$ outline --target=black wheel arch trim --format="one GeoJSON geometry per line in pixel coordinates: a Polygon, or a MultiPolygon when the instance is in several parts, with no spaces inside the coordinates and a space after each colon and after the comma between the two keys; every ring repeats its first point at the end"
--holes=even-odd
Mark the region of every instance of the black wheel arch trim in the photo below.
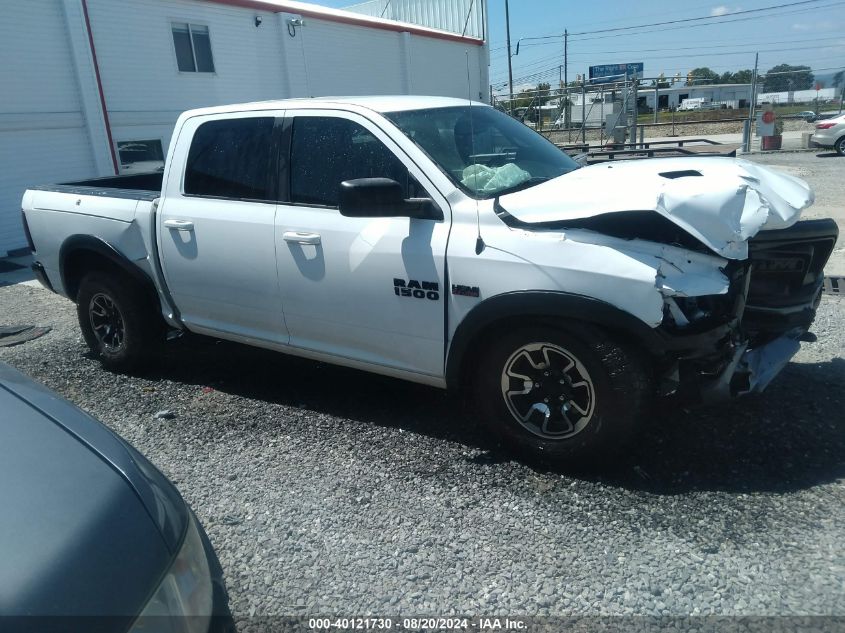
{"type": "Polygon", "coordinates": [[[67,261],[73,255],[82,251],[87,251],[104,258],[135,281],[158,303],[158,294],[152,280],[145,272],[111,244],[100,238],[90,235],[76,234],[70,236],[63,242],[59,252],[59,268],[63,287],[69,298],[74,301],[79,280],[68,279],[68,272],[67,261]]]}
{"type": "Polygon", "coordinates": [[[570,319],[597,325],[629,337],[651,354],[660,355],[668,349],[665,335],[627,312],[606,302],[586,296],[557,291],[527,290],[505,293],[486,299],[472,309],[458,326],[449,346],[446,361],[446,380],[448,388],[453,389],[461,387],[463,362],[472,352],[471,346],[477,334],[498,322],[508,319],[570,319]]]}

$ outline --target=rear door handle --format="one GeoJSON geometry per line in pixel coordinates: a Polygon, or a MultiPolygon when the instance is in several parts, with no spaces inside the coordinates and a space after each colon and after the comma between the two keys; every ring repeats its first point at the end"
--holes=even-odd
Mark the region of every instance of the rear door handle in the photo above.
{"type": "Polygon", "coordinates": [[[288,242],[311,245],[319,245],[321,242],[321,237],[318,233],[300,232],[294,232],[292,231],[283,233],[283,239],[288,242]]]}
{"type": "Polygon", "coordinates": [[[193,231],[194,227],[193,222],[185,220],[173,219],[168,219],[163,222],[163,225],[167,228],[182,231],[193,231]]]}

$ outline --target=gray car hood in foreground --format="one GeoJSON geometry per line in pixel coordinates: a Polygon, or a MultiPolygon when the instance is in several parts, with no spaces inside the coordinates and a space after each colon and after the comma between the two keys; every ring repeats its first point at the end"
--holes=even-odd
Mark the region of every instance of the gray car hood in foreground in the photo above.
{"type": "Polygon", "coordinates": [[[0,362],[0,569],[0,615],[37,615],[134,616],[140,612],[177,551],[187,523],[188,510],[173,486],[135,451],[98,422],[64,400],[0,362]]]}
{"type": "Polygon", "coordinates": [[[797,221],[802,210],[814,203],[814,193],[803,180],[742,160],[717,157],[677,158],[621,161],[588,166],[525,190],[502,196],[498,203],[512,216],[523,223],[543,223],[590,218],[605,214],[630,211],[655,211],[675,223],[721,256],[732,259],[745,259],[748,255],[747,241],[761,230],[787,228],[797,221]]]}

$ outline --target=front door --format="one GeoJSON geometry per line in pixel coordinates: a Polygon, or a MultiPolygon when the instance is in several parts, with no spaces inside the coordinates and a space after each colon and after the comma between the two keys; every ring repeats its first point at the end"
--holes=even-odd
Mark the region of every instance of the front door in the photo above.
{"type": "Polygon", "coordinates": [[[276,267],[275,245],[273,236],[276,207],[276,145],[273,140],[276,117],[261,113],[247,113],[214,120],[190,120],[183,126],[172,162],[187,165],[184,173],[170,173],[158,217],[157,234],[165,279],[184,323],[193,331],[209,334],[226,334],[231,338],[286,343],[288,338],[284,323],[276,267]]]}
{"type": "Polygon", "coordinates": [[[439,221],[406,218],[347,218],[338,212],[338,192],[341,181],[369,177],[386,177],[401,182],[409,198],[439,196],[422,173],[384,132],[364,118],[354,114],[312,110],[290,114],[290,161],[283,173],[288,179],[288,202],[279,204],[276,222],[276,246],[280,284],[291,345],[354,360],[435,376],[442,376],[444,347],[445,257],[450,215],[445,199],[433,197],[444,212],[445,220],[439,221]]]}

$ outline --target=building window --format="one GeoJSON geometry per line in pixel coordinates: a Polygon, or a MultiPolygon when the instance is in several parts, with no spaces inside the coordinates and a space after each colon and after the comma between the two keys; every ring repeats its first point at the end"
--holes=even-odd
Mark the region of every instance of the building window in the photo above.
{"type": "Polygon", "coordinates": [[[209,30],[207,26],[184,23],[172,23],[172,31],[179,72],[215,72],[210,43],[209,30]]]}
{"type": "Polygon", "coordinates": [[[161,140],[126,141],[118,142],[117,147],[120,163],[120,172],[124,174],[143,173],[157,171],[163,171],[164,163],[164,158],[161,140]]]}

